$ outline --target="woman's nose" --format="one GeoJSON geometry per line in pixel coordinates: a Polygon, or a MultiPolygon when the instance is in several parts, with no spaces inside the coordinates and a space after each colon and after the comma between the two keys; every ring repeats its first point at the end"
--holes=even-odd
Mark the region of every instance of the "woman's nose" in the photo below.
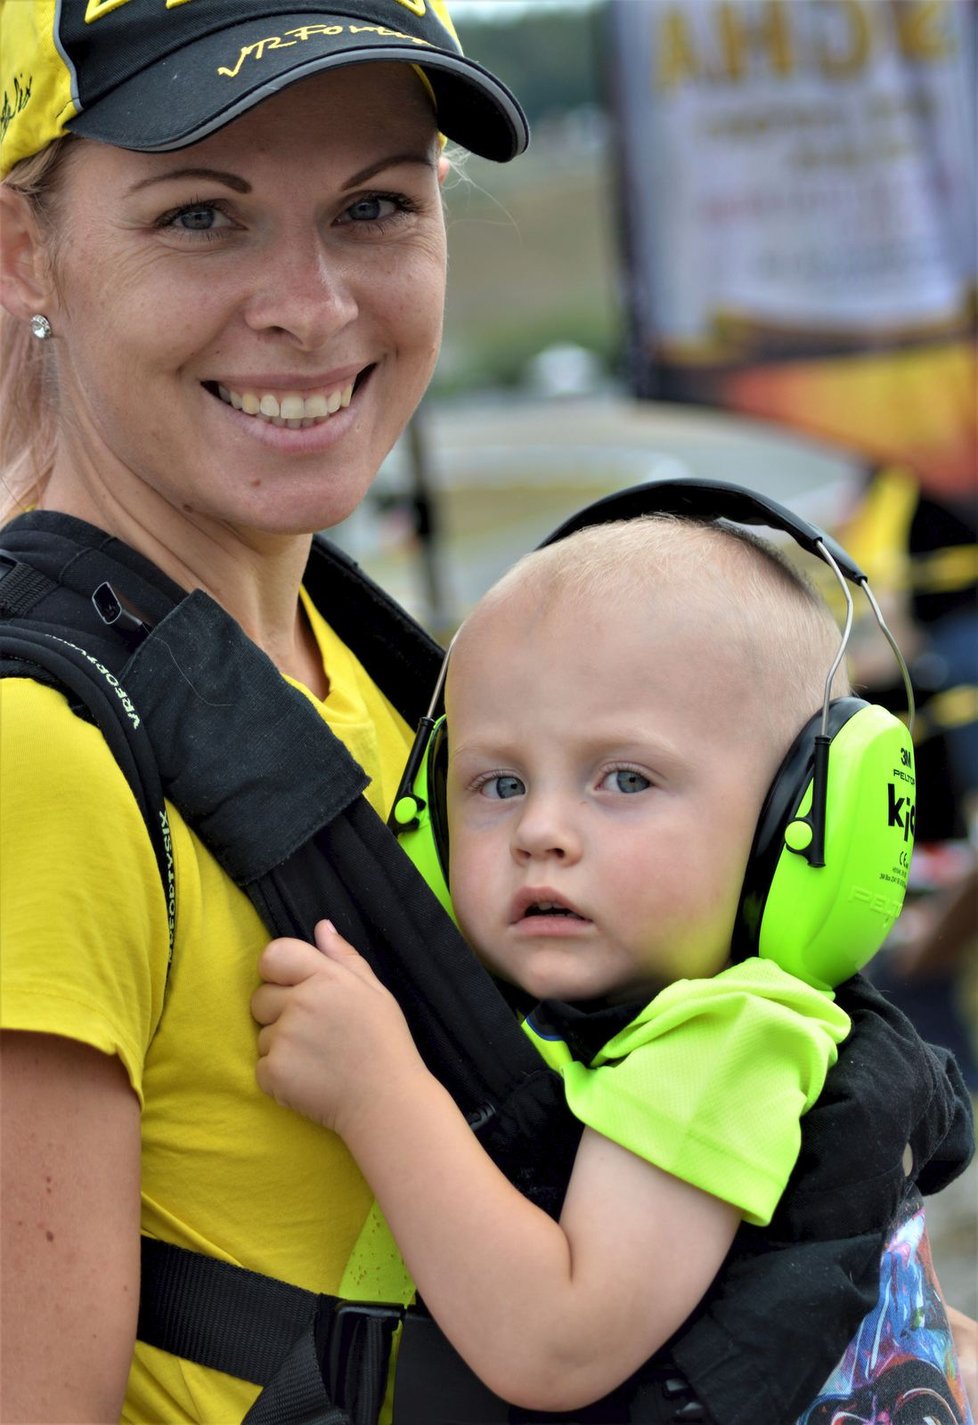
{"type": "Polygon", "coordinates": [[[318,234],[300,241],[282,242],[263,261],[259,277],[246,302],[245,319],[252,331],[285,333],[302,347],[313,351],[356,319],[359,309],[345,261],[322,244],[318,234]]]}

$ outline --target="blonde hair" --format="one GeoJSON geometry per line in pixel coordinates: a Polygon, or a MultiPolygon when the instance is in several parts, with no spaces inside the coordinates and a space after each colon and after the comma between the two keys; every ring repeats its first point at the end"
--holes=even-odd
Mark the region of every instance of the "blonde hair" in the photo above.
{"type": "MultiPolygon", "coordinates": [[[[27,324],[0,308],[0,408],[3,412],[2,443],[0,447],[0,518],[4,519],[37,501],[50,475],[54,457],[55,437],[55,392],[44,345],[33,337],[27,324]]],[[[58,180],[68,148],[73,141],[65,137],[14,166],[2,185],[22,195],[32,208],[39,227],[49,235],[52,255],[55,247],[54,219],[58,193],[58,180]]]]}
{"type": "MultiPolygon", "coordinates": [[[[465,624],[475,624],[504,602],[516,599],[543,613],[560,600],[600,602],[625,614],[660,618],[687,608],[705,609],[717,635],[743,665],[760,694],[761,715],[771,735],[785,746],[822,703],[825,681],[842,637],[828,606],[807,579],[771,544],[737,527],[695,521],[672,515],[658,514],[590,527],[522,558],[483,598],[465,624]]],[[[851,690],[843,667],[834,678],[832,696],[844,696],[851,690]]]]}

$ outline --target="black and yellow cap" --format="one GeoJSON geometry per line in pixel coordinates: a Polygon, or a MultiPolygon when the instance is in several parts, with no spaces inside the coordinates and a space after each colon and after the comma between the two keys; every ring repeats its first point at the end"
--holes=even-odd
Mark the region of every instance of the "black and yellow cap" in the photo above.
{"type": "Polygon", "coordinates": [[[522,152],[528,144],[527,118],[512,92],[481,65],[464,56],[444,0],[333,0],[329,3],[277,0],[0,0],[0,177],[67,132],[137,151],[170,151],[195,143],[294,81],[331,68],[369,61],[407,61],[415,66],[433,97],[438,127],[444,135],[482,157],[505,162],[522,152]]]}

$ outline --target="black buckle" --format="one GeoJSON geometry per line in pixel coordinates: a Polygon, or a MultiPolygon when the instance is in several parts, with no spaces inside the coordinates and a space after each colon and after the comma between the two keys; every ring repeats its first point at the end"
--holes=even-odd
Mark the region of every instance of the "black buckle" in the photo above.
{"type": "Polygon", "coordinates": [[[347,1411],[355,1425],[373,1425],[384,1397],[394,1332],[404,1318],[406,1307],[393,1303],[359,1302],[343,1300],[337,1303],[330,1312],[328,1330],[322,1362],[328,1393],[334,1404],[347,1411]]]}
{"type": "Polygon", "coordinates": [[[104,624],[128,635],[137,635],[142,639],[150,632],[152,626],[134,606],[108,582],[102,582],[91,595],[91,601],[97,613],[104,624]]]}

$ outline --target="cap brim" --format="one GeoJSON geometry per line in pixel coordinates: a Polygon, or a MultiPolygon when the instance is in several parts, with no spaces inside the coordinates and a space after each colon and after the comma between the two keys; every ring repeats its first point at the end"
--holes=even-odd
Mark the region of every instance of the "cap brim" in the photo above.
{"type": "MultiPolygon", "coordinates": [[[[504,163],[524,151],[530,138],[525,113],[509,89],[480,65],[467,57],[387,34],[358,32],[354,43],[347,34],[310,36],[303,44],[264,49],[259,64],[239,56],[268,35],[267,15],[200,37],[144,69],[89,106],[67,124],[72,133],[124,148],[150,152],[180,149],[201,140],[273,94],[306,77],[335,68],[367,62],[392,61],[413,63],[425,72],[435,96],[437,125],[442,134],[480,156],[504,163]],[[240,59],[236,73],[219,74],[240,59]]],[[[308,20],[307,13],[274,17],[283,32],[308,20]]],[[[345,31],[342,15],[335,20],[345,31]]],[[[322,25],[331,17],[319,16],[322,25]]]]}

